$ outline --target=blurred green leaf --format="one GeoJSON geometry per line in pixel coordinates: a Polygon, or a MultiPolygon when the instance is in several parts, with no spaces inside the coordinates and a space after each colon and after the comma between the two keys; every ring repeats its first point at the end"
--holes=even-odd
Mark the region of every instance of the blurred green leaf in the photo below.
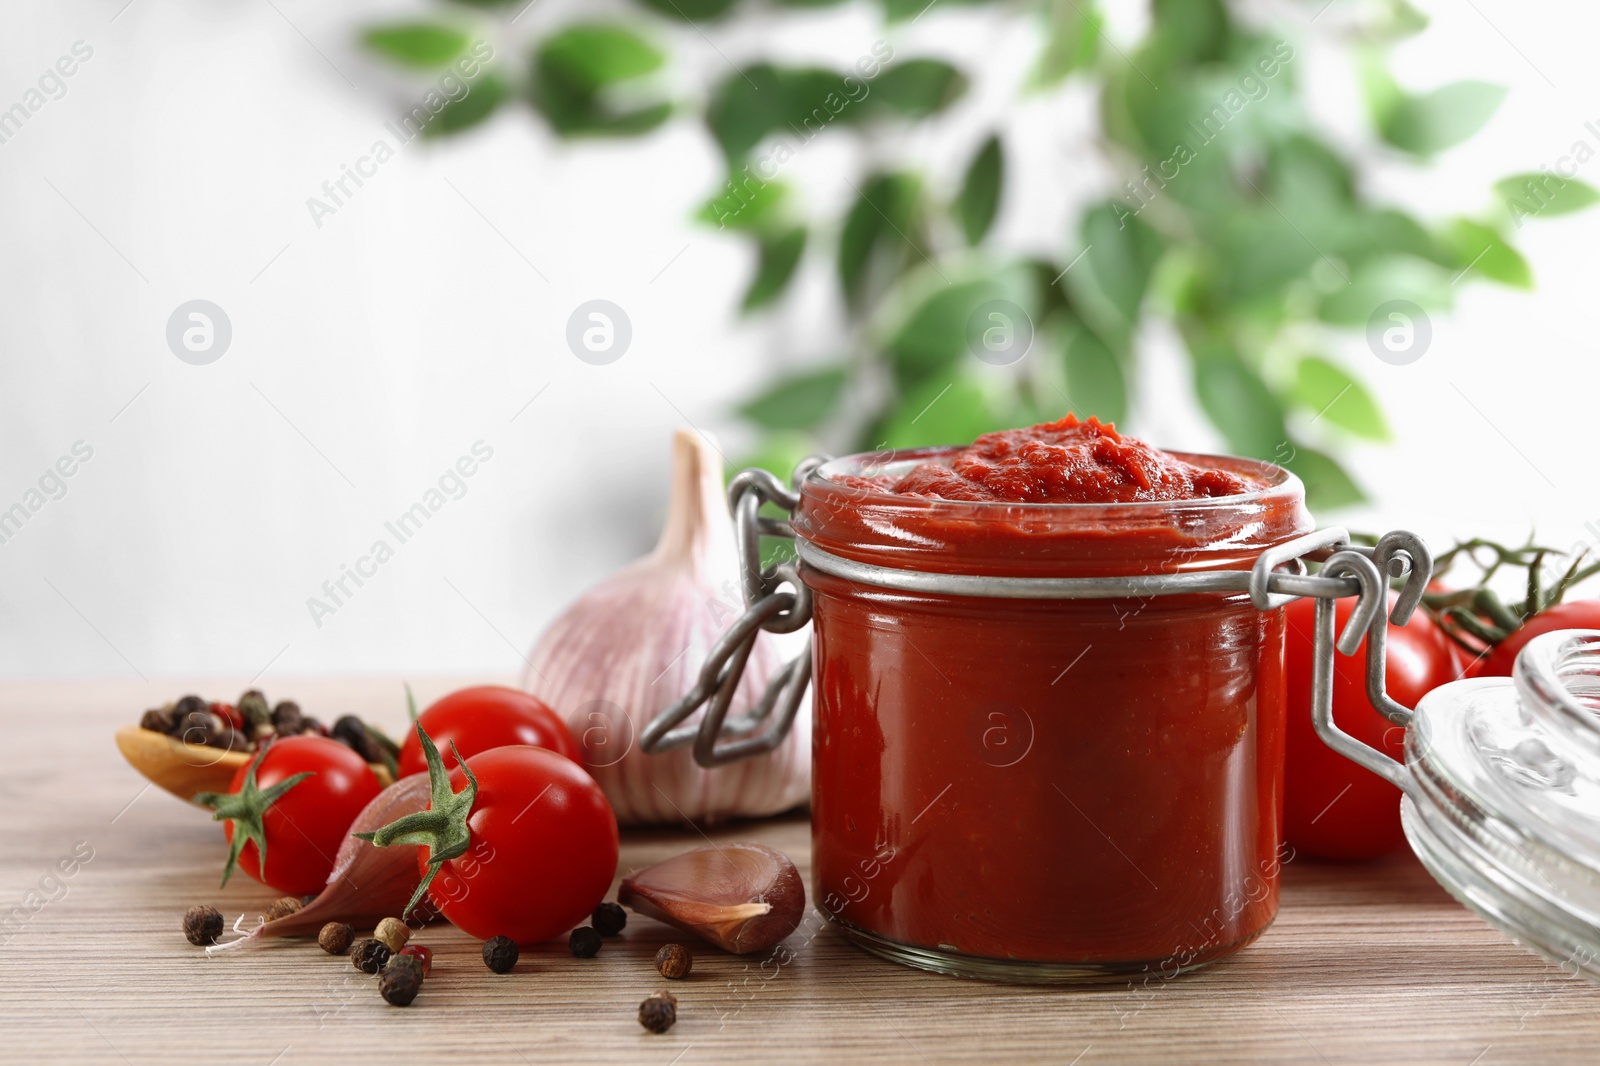
{"type": "Polygon", "coordinates": [[[936,4],[941,8],[984,5],[994,0],[882,0],[887,21],[893,22],[917,18],[936,4]]]}
{"type": "Polygon", "coordinates": [[[967,243],[976,245],[988,231],[997,213],[1003,182],[1004,167],[1001,143],[998,134],[994,134],[987,139],[969,164],[955,206],[967,243]]]}
{"type": "Polygon", "coordinates": [[[1319,317],[1330,324],[1351,327],[1364,327],[1373,313],[1383,304],[1397,300],[1407,300],[1427,311],[1448,308],[1452,302],[1451,276],[1440,268],[1412,259],[1389,258],[1375,260],[1363,265],[1352,274],[1350,283],[1339,287],[1322,298],[1318,308],[1319,317]]]}
{"type": "Polygon", "coordinates": [[[1041,258],[1031,258],[1024,261],[1023,266],[1029,276],[1032,305],[1038,308],[1038,314],[1041,321],[1069,305],[1065,291],[1059,282],[1062,271],[1058,264],[1041,258]]]}
{"type": "Polygon", "coordinates": [[[568,85],[577,90],[590,93],[614,84],[655,72],[665,64],[665,57],[654,45],[620,24],[594,22],[570,25],[545,40],[537,50],[541,63],[553,66],[568,85]]]}
{"type": "Polygon", "coordinates": [[[747,312],[767,305],[774,301],[784,292],[795,273],[807,240],[807,229],[801,225],[780,234],[763,238],[758,247],[758,262],[756,274],[742,301],[742,309],[747,312]]]}
{"type": "Polygon", "coordinates": [[[1090,326],[1107,338],[1122,339],[1131,332],[1155,265],[1163,250],[1162,241],[1147,224],[1120,205],[1107,204],[1090,209],[1082,220],[1080,232],[1084,247],[1081,259],[1069,268],[1064,278],[1068,290],[1090,326]]]}
{"type": "Polygon", "coordinates": [[[1281,300],[1310,273],[1321,257],[1314,242],[1290,221],[1270,212],[1255,212],[1237,217],[1219,251],[1218,280],[1226,283],[1222,298],[1240,310],[1281,300]]]}
{"type": "Polygon", "coordinates": [[[668,102],[637,105],[622,110],[606,98],[609,90],[662,69],[666,58],[653,44],[619,24],[590,22],[569,25],[540,43],[535,54],[532,88],[533,101],[558,132],[564,135],[632,135],[652,130],[668,118],[672,109],[668,102]]]}
{"type": "Polygon", "coordinates": [[[1300,478],[1306,487],[1307,506],[1319,513],[1363,502],[1367,496],[1340,463],[1326,454],[1310,447],[1295,445],[1285,456],[1267,457],[1286,466],[1300,478]]]}
{"type": "Polygon", "coordinates": [[[1196,393],[1202,409],[1235,454],[1271,460],[1288,441],[1282,406],[1257,372],[1242,361],[1237,354],[1217,344],[1202,344],[1191,348],[1196,393]]]}
{"type": "Polygon", "coordinates": [[[782,133],[786,142],[795,141],[802,145],[834,123],[849,124],[861,118],[861,105],[875,90],[852,76],[816,67],[782,67],[760,62],[733,73],[719,82],[706,109],[706,122],[731,164],[739,162],[771,133],[782,133]]]}
{"type": "Polygon", "coordinates": [[[1089,67],[1097,56],[1104,19],[1093,0],[1051,0],[1047,16],[1046,43],[1029,78],[1028,88],[1041,89],[1056,86],[1073,71],[1089,67]]]}
{"type": "Polygon", "coordinates": [[[506,99],[509,91],[506,81],[497,73],[490,71],[467,83],[469,89],[465,95],[447,101],[443,107],[421,131],[425,137],[436,137],[454,134],[484,122],[506,99]]]}
{"type": "Polygon", "coordinates": [[[1533,216],[1555,216],[1582,210],[1600,200],[1600,193],[1583,182],[1546,173],[1521,173],[1502,179],[1494,184],[1495,191],[1511,207],[1514,217],[1533,216]]]}
{"type": "Polygon", "coordinates": [[[1393,210],[1362,211],[1342,218],[1329,244],[1330,253],[1341,257],[1356,267],[1370,259],[1394,255],[1407,255],[1443,266],[1456,265],[1455,255],[1448,245],[1433,235],[1411,216],[1393,210]]]}
{"type": "Polygon", "coordinates": [[[783,123],[785,111],[784,88],[779,70],[769,64],[762,63],[747,67],[724,79],[714,91],[706,112],[706,122],[731,164],[736,164],[772,130],[783,123]]]}
{"type": "Polygon", "coordinates": [[[755,450],[735,457],[728,463],[725,473],[729,480],[745,469],[758,468],[770,471],[786,482],[794,469],[801,460],[822,450],[815,437],[806,432],[791,430],[776,430],[763,434],[755,450]]]}
{"type": "Polygon", "coordinates": [[[1292,394],[1295,400],[1314,414],[1314,421],[1325,421],[1364,438],[1377,441],[1390,440],[1390,431],[1379,404],[1366,387],[1333,362],[1318,356],[1307,356],[1298,363],[1292,394]]]}
{"type": "Polygon", "coordinates": [[[824,422],[834,411],[842,394],[847,377],[847,368],[841,364],[810,370],[781,378],[756,397],[739,407],[741,414],[762,427],[769,429],[812,429],[824,422]]]}
{"type": "Polygon", "coordinates": [[[1005,296],[1002,289],[994,280],[986,278],[937,288],[915,307],[886,345],[886,352],[897,367],[910,370],[913,374],[946,366],[957,361],[968,352],[967,328],[969,321],[982,303],[1005,296]]]}
{"type": "Polygon", "coordinates": [[[1368,111],[1376,124],[1381,125],[1385,117],[1394,111],[1402,101],[1405,94],[1386,65],[1386,52],[1379,49],[1368,48],[1358,50],[1355,55],[1359,80],[1368,111]]]}
{"type": "Polygon", "coordinates": [[[1386,142],[1413,155],[1427,157],[1461,143],[1477,132],[1486,124],[1506,95],[1504,87],[1476,81],[1461,81],[1418,95],[1401,95],[1378,114],[1379,132],[1386,142]]]}
{"type": "Polygon", "coordinates": [[[1472,270],[1490,279],[1515,288],[1533,289],[1534,280],[1530,266],[1520,253],[1492,228],[1468,219],[1457,219],[1446,229],[1446,238],[1463,270],[1472,270]]]}
{"type": "Polygon", "coordinates": [[[699,219],[722,228],[769,233],[780,228],[789,229],[784,223],[788,216],[787,206],[791,198],[789,187],[783,183],[762,181],[745,167],[727,181],[717,195],[708,200],[695,215],[699,219]]]}
{"type": "Polygon", "coordinates": [[[905,118],[914,120],[925,118],[946,108],[964,93],[968,85],[968,79],[951,64],[928,57],[897,61],[887,68],[871,84],[869,93],[862,102],[867,107],[875,110],[888,109],[905,118]]]}
{"type": "Polygon", "coordinates": [[[1101,339],[1088,329],[1076,328],[1067,332],[1063,355],[1067,396],[1073,411],[1083,418],[1094,416],[1104,422],[1120,422],[1127,417],[1127,386],[1121,361],[1101,339]]]}
{"type": "Polygon", "coordinates": [[[1322,201],[1349,203],[1354,199],[1355,183],[1348,165],[1331,147],[1310,136],[1297,134],[1270,145],[1267,166],[1275,197],[1287,198],[1310,195],[1322,201]]]}
{"type": "Polygon", "coordinates": [[[1381,40],[1392,41],[1415,35],[1425,29],[1429,23],[1429,18],[1405,0],[1385,0],[1380,15],[1366,26],[1368,33],[1381,40]]]}
{"type": "Polygon", "coordinates": [[[878,174],[868,179],[846,217],[839,241],[838,268],[842,289],[848,304],[857,308],[866,301],[875,273],[898,275],[913,258],[920,260],[925,254],[918,243],[922,185],[920,179],[909,173],[878,174]]]}
{"type": "Polygon", "coordinates": [[[664,15],[686,21],[707,21],[719,18],[735,6],[738,0],[638,0],[639,3],[664,15]]]}
{"type": "Polygon", "coordinates": [[[460,54],[468,43],[467,35],[448,26],[429,22],[410,22],[369,28],[363,35],[364,42],[370,49],[406,66],[427,69],[443,66],[460,54]]]}
{"type": "Polygon", "coordinates": [[[968,443],[983,433],[999,428],[999,419],[980,383],[965,376],[939,376],[929,380],[905,394],[886,421],[881,432],[883,447],[894,449],[924,446],[968,443]]]}
{"type": "Polygon", "coordinates": [[[1221,60],[1227,54],[1231,32],[1231,23],[1226,5],[1220,0],[1153,0],[1151,7],[1155,32],[1154,49],[1165,62],[1173,65],[1196,64],[1221,60]]]}

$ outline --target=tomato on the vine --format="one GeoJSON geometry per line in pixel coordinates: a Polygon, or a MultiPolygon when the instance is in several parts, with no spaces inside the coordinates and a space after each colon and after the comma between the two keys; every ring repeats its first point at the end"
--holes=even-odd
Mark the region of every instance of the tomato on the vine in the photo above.
{"type": "MultiPolygon", "coordinates": [[[[530,745],[545,748],[574,761],[580,761],[578,746],[565,722],[546,703],[523,691],[501,686],[476,686],[453,692],[434,703],[416,719],[442,751],[447,769],[456,766],[450,749],[453,744],[466,759],[499,746],[530,745]]],[[[414,730],[404,741],[398,758],[399,776],[407,776],[427,770],[423,749],[414,730]]]]}
{"type": "MultiPolygon", "coordinates": [[[[1395,850],[1405,842],[1399,814],[1400,791],[1393,785],[1327,747],[1315,733],[1310,711],[1315,601],[1305,597],[1286,605],[1287,638],[1285,678],[1288,686],[1285,785],[1285,840],[1299,853],[1326,858],[1350,860],[1369,859],[1395,850]]],[[[1412,710],[1426,692],[1458,677],[1459,669],[1450,639],[1419,609],[1404,627],[1389,625],[1386,642],[1386,690],[1394,700],[1412,710]]],[[[1404,730],[1379,714],[1365,693],[1366,639],[1353,657],[1335,653],[1332,718],[1342,731],[1398,760],[1403,760],[1404,730]]],[[[1336,632],[1341,632],[1356,607],[1354,597],[1335,602],[1336,632]]]]}
{"type": "Polygon", "coordinates": [[[226,884],[236,865],[257,880],[287,894],[298,896],[322,891],[332,870],[336,856],[356,816],[383,788],[370,766],[344,743],[313,735],[277,739],[237,772],[228,793],[197,794],[194,801],[213,808],[215,820],[227,820],[226,835],[231,847],[221,883],[226,884]]]}
{"type": "Polygon", "coordinates": [[[426,892],[437,909],[455,925],[480,941],[505,935],[524,947],[551,939],[584,922],[611,887],[619,856],[618,828],[612,808],[599,786],[577,762],[544,748],[525,745],[501,746],[464,758],[464,763],[448,771],[420,721],[415,732],[429,767],[433,796],[428,810],[412,814],[363,837],[379,845],[419,843],[418,861],[424,880],[407,911],[426,892]]]}
{"type": "Polygon", "coordinates": [[[1467,677],[1511,676],[1516,656],[1533,637],[1552,631],[1566,629],[1600,629],[1600,600],[1591,599],[1564,602],[1544,609],[1514,630],[1505,638],[1467,666],[1467,677]]]}

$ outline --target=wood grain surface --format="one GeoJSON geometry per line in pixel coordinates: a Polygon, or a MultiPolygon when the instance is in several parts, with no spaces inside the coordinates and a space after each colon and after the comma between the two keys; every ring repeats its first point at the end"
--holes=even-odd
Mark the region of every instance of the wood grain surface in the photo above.
{"type": "MultiPolygon", "coordinates": [[[[1600,989],[1523,950],[1453,902],[1410,857],[1350,868],[1297,858],[1284,867],[1281,915],[1260,941],[1213,969],[1175,979],[1059,989],[980,984],[901,968],[861,953],[814,916],[788,941],[789,963],[697,950],[693,976],[672,986],[680,1001],[678,1025],[665,1035],[647,1034],[635,1021],[638,1001],[663,985],[651,962],[658,945],[682,937],[639,915],[593,960],[573,959],[561,943],[527,953],[513,974],[497,977],[483,968],[478,945],[448,926],[433,926],[415,939],[435,948],[434,972],[411,1009],[392,1009],[377,996],[375,981],[305,941],[272,942],[209,958],[180,935],[180,917],[193,903],[212,902],[231,916],[257,913],[275,894],[241,876],[224,891],[215,886],[225,852],[220,826],[144,781],[123,762],[110,738],[144,708],[189,691],[229,698],[246,686],[238,678],[197,681],[0,683],[0,1062],[215,1063],[288,1066],[311,1062],[593,1063],[897,1062],[1436,1063],[1457,1065],[1600,1062],[1600,989]]],[[[640,866],[712,839],[755,839],[782,848],[806,871],[810,840],[802,817],[700,830],[694,827],[624,834],[622,866],[640,866]]],[[[359,713],[397,729],[405,722],[399,682],[391,679],[298,682],[273,679],[268,696],[297,699],[313,714],[359,713]]],[[[443,679],[416,687],[423,701],[457,686],[443,679]]]]}

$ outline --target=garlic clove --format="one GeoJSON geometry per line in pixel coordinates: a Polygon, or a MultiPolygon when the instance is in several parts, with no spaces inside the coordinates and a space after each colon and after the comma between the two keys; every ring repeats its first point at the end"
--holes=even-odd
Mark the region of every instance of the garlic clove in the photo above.
{"type": "Polygon", "coordinates": [[[425,773],[407,776],[379,793],[356,817],[336,856],[334,867],[322,892],[297,913],[265,923],[256,933],[262,938],[316,934],[327,921],[341,921],[362,929],[383,919],[399,914],[422,880],[417,861],[418,846],[408,845],[381,848],[352,834],[373,831],[405,815],[428,809],[431,797],[429,776],[425,773]]]}
{"type": "MultiPolygon", "coordinates": [[[[810,715],[803,708],[785,742],[772,752],[715,770],[699,767],[687,748],[649,757],[636,747],[642,727],[691,688],[710,647],[742,610],[735,532],[724,490],[722,456],[703,434],[679,428],[673,440],[672,486],[666,523],[656,549],[581,596],[546,629],[531,652],[522,687],[559,710],[579,740],[584,765],[606,791],[621,825],[665,824],[776,814],[804,802],[810,794],[810,715]]],[[[755,644],[728,717],[735,718],[750,710],[775,672],[804,645],[804,634],[762,634],[755,644]]]]}
{"type": "Polygon", "coordinates": [[[696,849],[629,875],[621,884],[618,901],[641,913],[698,936],[729,952],[746,955],[772,947],[795,931],[803,915],[806,900],[803,882],[793,863],[784,854],[762,844],[729,843],[696,849]]]}

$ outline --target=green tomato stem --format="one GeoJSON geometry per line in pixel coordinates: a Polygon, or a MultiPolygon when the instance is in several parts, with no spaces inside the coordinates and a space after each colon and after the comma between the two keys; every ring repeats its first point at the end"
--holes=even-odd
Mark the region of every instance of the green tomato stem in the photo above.
{"type": "Polygon", "coordinates": [[[246,842],[254,842],[258,850],[258,873],[264,881],[267,857],[267,842],[263,821],[266,811],[287,792],[316,773],[311,771],[297,773],[262,791],[257,784],[257,770],[271,745],[267,744],[250,765],[239,793],[200,793],[193,797],[194,802],[213,809],[213,820],[231,822],[233,829],[230,851],[220,883],[225,886],[233,873],[246,842]]]}
{"type": "Polygon", "coordinates": [[[467,822],[478,793],[478,781],[452,741],[451,749],[467,779],[467,784],[459,794],[453,791],[439,751],[419,722],[416,729],[428,766],[432,798],[429,809],[404,816],[372,832],[352,834],[378,846],[402,844],[426,847],[429,852],[427,871],[413,895],[401,912],[401,919],[405,918],[423,897],[444,862],[465,853],[471,845],[471,834],[467,822]]]}

